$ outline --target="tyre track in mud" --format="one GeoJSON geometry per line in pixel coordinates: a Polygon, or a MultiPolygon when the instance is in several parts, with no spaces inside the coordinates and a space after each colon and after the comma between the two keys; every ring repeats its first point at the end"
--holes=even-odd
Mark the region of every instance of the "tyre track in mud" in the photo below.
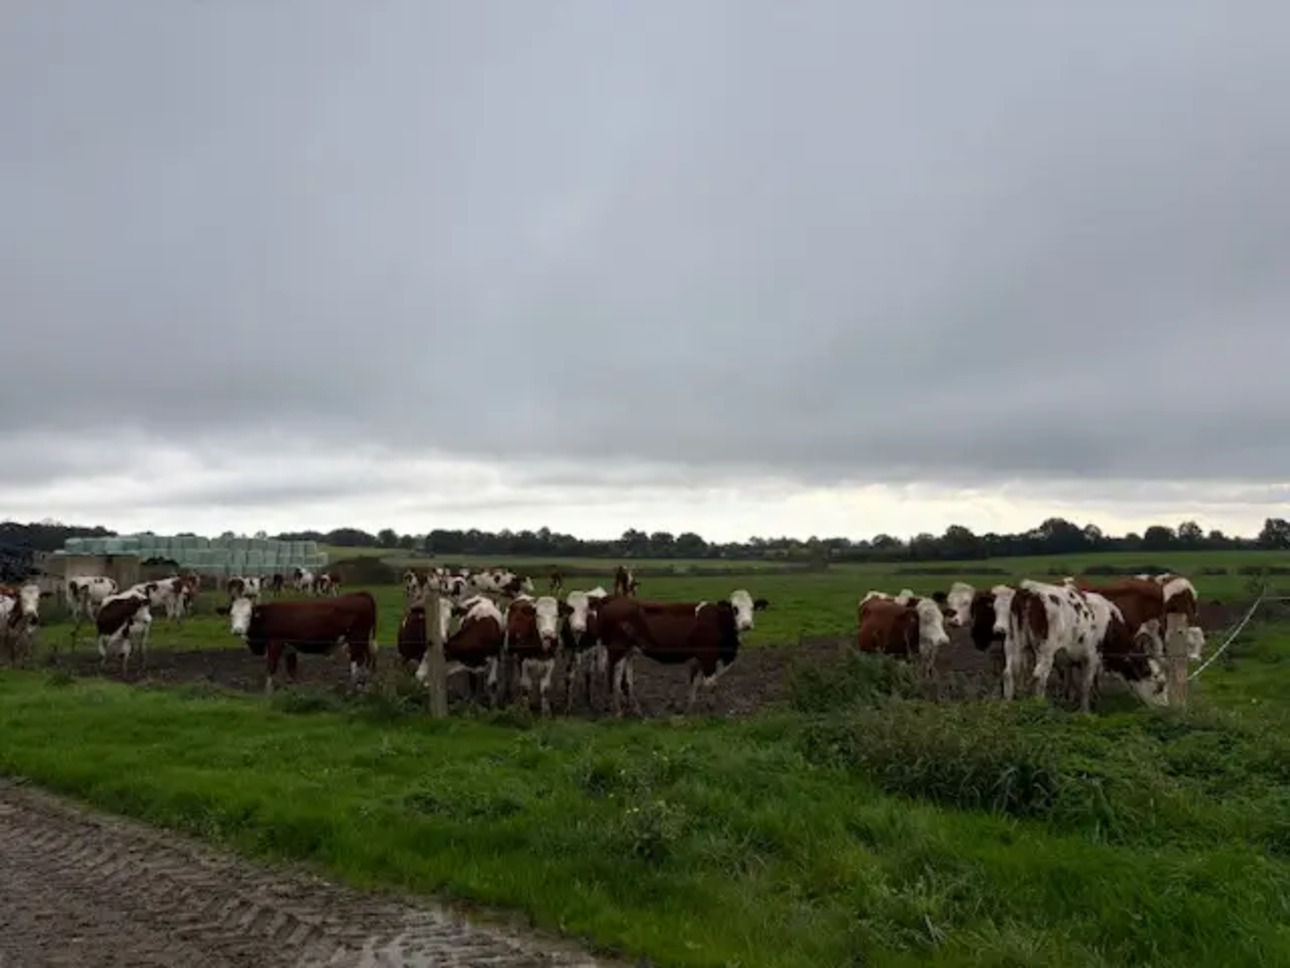
{"type": "Polygon", "coordinates": [[[0,779],[0,968],[142,968],[147,965],[174,968],[425,968],[432,966],[487,966],[497,968],[615,968],[615,961],[590,956],[568,945],[527,932],[464,917],[445,908],[364,894],[303,873],[268,870],[138,823],[94,812],[25,785],[0,779]]]}

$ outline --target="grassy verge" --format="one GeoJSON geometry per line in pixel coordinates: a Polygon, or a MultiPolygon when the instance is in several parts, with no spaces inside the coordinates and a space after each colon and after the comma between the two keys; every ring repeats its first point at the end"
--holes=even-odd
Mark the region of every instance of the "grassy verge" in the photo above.
{"type": "Polygon", "coordinates": [[[1282,706],[1247,702],[1242,685],[1278,677],[1287,642],[1264,626],[1239,646],[1236,668],[1218,669],[1204,687],[1221,702],[1185,716],[1131,711],[1085,719],[1026,703],[935,706],[901,699],[905,679],[888,664],[854,661],[825,681],[796,682],[793,711],[751,721],[604,724],[466,719],[429,723],[393,694],[349,706],[322,694],[283,695],[274,705],[202,689],[148,690],[14,673],[0,674],[0,769],[117,810],[261,855],[318,863],[356,883],[434,891],[523,910],[537,922],[669,966],[965,965],[1290,964],[1290,748],[1282,706]]]}

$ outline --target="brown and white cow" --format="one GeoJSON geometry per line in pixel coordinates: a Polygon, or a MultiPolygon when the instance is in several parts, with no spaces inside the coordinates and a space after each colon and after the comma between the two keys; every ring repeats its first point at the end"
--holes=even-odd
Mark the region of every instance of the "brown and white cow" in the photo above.
{"type": "Polygon", "coordinates": [[[79,629],[80,623],[85,619],[92,618],[105,599],[118,593],[119,587],[114,579],[103,576],[80,576],[66,580],[64,588],[68,607],[76,621],[76,628],[79,629]]]}
{"type": "Polygon", "coordinates": [[[313,594],[315,589],[315,577],[313,573],[307,569],[296,567],[293,571],[292,585],[299,592],[309,594],[313,594]]]}
{"type": "MultiPolygon", "coordinates": [[[[470,674],[473,698],[478,674],[485,673],[490,705],[496,706],[499,681],[499,670],[505,639],[506,619],[495,603],[483,596],[477,596],[452,606],[454,613],[462,616],[461,626],[444,642],[445,677],[464,671],[470,674]]],[[[417,681],[425,683],[430,675],[428,656],[424,654],[415,674],[417,681]]]]}
{"type": "Polygon", "coordinates": [[[606,652],[614,715],[622,715],[622,691],[627,690],[634,713],[641,712],[634,689],[631,662],[633,655],[640,654],[663,664],[687,663],[691,675],[686,713],[693,708],[700,687],[708,689],[710,699],[714,696],[716,683],[738,656],[740,629],[752,628],[752,612],[768,605],[763,598],[753,602],[747,591],[739,590],[726,600],[677,603],[646,602],[629,595],[610,595],[596,603],[601,641],[606,652]]]}
{"type": "Polygon", "coordinates": [[[1205,640],[1204,632],[1199,623],[1199,613],[1196,589],[1188,579],[1174,574],[1166,573],[1157,576],[1128,578],[1104,585],[1095,585],[1084,581],[1067,579],[1075,586],[1086,592],[1095,592],[1114,602],[1123,614],[1132,632],[1150,643],[1157,658],[1163,658],[1165,638],[1171,630],[1185,637],[1189,660],[1200,660],[1205,640]]]}
{"type": "Polygon", "coordinates": [[[11,661],[30,654],[34,651],[36,633],[39,625],[39,609],[41,597],[48,597],[48,593],[42,593],[39,586],[33,582],[17,586],[0,586],[0,638],[4,643],[7,654],[11,661]]]}
{"type": "Polygon", "coordinates": [[[150,609],[161,609],[172,622],[182,625],[182,618],[187,612],[191,603],[191,589],[184,579],[178,576],[138,583],[128,590],[148,596],[150,609]]]}
{"type": "Polygon", "coordinates": [[[152,620],[147,594],[133,589],[126,592],[110,596],[103,600],[95,616],[97,632],[97,646],[102,666],[106,666],[109,648],[120,647],[122,660],[121,673],[125,676],[129,658],[134,648],[138,648],[139,658],[138,663],[139,671],[143,668],[152,620]]]}
{"type": "Polygon", "coordinates": [[[340,594],[341,584],[339,574],[332,572],[321,572],[316,576],[315,583],[315,587],[317,595],[327,595],[336,596],[340,594]]]}
{"type": "Polygon", "coordinates": [[[288,676],[297,681],[297,653],[323,656],[343,644],[349,651],[351,685],[356,684],[361,674],[370,673],[375,665],[377,610],[375,600],[370,593],[363,591],[325,599],[260,603],[245,595],[234,600],[230,606],[217,608],[217,613],[230,615],[232,633],[244,638],[252,654],[266,657],[266,694],[272,693],[279,662],[285,654],[288,676]]]}
{"type": "Polygon", "coordinates": [[[598,586],[590,591],[575,590],[569,593],[566,599],[568,611],[561,626],[561,650],[565,658],[565,699],[566,713],[572,709],[574,680],[580,671],[583,675],[588,705],[592,697],[591,685],[593,670],[605,671],[605,655],[599,641],[599,616],[592,603],[606,597],[608,593],[598,586]]]}
{"type": "Polygon", "coordinates": [[[1093,685],[1101,665],[1123,677],[1137,696],[1150,705],[1163,705],[1167,702],[1166,679],[1163,667],[1150,653],[1114,602],[1096,592],[1085,592],[1071,584],[1054,585],[1027,579],[1020,582],[1011,600],[1006,617],[999,615],[997,621],[1006,623],[1004,697],[1010,700],[1029,672],[1030,685],[1037,697],[1045,694],[1048,677],[1057,656],[1064,652],[1069,660],[1082,668],[1079,694],[1080,710],[1089,712],[1093,685]]]}
{"type": "MultiPolygon", "coordinates": [[[[419,662],[424,656],[429,640],[429,626],[427,622],[427,611],[424,599],[418,598],[407,607],[399,628],[397,647],[399,655],[405,666],[411,662],[419,662]]],[[[446,642],[450,635],[451,623],[456,607],[453,602],[445,597],[439,598],[439,627],[442,641],[446,642]]]]}
{"type": "Polygon", "coordinates": [[[921,597],[905,588],[895,597],[871,590],[858,604],[859,629],[857,643],[858,650],[867,653],[878,653],[903,657],[911,660],[917,657],[925,674],[931,674],[934,670],[937,652],[950,643],[944,625],[945,617],[943,597],[921,597]]]}
{"type": "Polygon", "coordinates": [[[632,570],[620,565],[615,572],[611,595],[635,596],[639,588],[639,583],[632,570]]]}
{"type": "Polygon", "coordinates": [[[231,604],[238,599],[243,598],[255,600],[260,598],[262,586],[262,582],[260,576],[235,576],[228,579],[226,583],[226,588],[231,604]]]}
{"type": "Polygon", "coordinates": [[[436,576],[422,574],[413,569],[407,569],[403,576],[403,586],[406,599],[412,600],[423,594],[429,583],[436,576]]]}
{"type": "Polygon", "coordinates": [[[561,618],[571,612],[570,606],[551,596],[542,596],[535,599],[526,595],[519,595],[510,605],[506,613],[505,652],[507,661],[513,659],[519,663],[520,685],[524,691],[526,702],[531,708],[533,687],[536,677],[541,715],[550,714],[548,694],[559,650],[561,618]]]}

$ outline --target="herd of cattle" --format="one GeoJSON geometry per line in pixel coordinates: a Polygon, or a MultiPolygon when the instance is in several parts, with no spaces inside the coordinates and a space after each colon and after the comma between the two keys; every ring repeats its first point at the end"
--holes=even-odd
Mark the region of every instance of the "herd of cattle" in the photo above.
{"type": "Polygon", "coordinates": [[[860,601],[858,649],[863,652],[892,654],[920,660],[928,674],[933,673],[938,650],[950,642],[945,624],[967,628],[976,649],[994,654],[1002,696],[1010,699],[1028,684],[1036,696],[1045,695],[1051,670],[1063,664],[1067,690],[1076,692],[1081,710],[1089,711],[1093,688],[1102,669],[1121,677],[1142,700],[1154,706],[1169,703],[1166,642],[1175,638],[1184,644],[1188,660],[1199,660],[1206,639],[1200,624],[1196,589],[1186,577],[1167,573],[1152,576],[1145,574],[1098,586],[1067,577],[1060,585],[1025,579],[1015,587],[1001,584],[981,591],[963,582],[954,582],[949,591],[921,597],[906,589],[894,597],[872,590],[860,601]]]}
{"type": "MultiPolygon", "coordinates": [[[[548,595],[535,595],[532,580],[505,569],[408,571],[403,578],[408,603],[397,632],[397,651],[405,670],[416,662],[415,679],[425,683],[431,671],[431,641],[442,641],[446,675],[468,673],[472,696],[485,690],[491,705],[511,695],[515,678],[530,705],[535,687],[541,712],[550,712],[549,693],[558,659],[565,662],[564,705],[571,709],[579,681],[591,703],[593,676],[604,676],[614,714],[621,714],[624,695],[639,713],[631,669],[635,656],[689,667],[688,709],[692,708],[702,687],[710,691],[737,656],[741,634],[754,627],[754,613],[770,605],[741,588],[722,601],[662,602],[643,600],[632,571],[618,567],[611,592],[600,587],[564,592],[562,575],[553,571],[548,595]],[[433,590],[438,615],[428,615],[427,598],[433,590]]],[[[1096,587],[1067,577],[1060,585],[1028,580],[981,590],[957,581],[947,591],[921,597],[906,589],[895,596],[871,590],[859,603],[858,650],[915,660],[934,677],[938,652],[949,643],[948,627],[966,628],[976,649],[991,653],[1004,699],[1029,689],[1042,696],[1053,667],[1060,667],[1085,712],[1100,671],[1117,674],[1149,705],[1167,704],[1166,643],[1179,636],[1190,659],[1198,659],[1204,645],[1195,587],[1184,576],[1146,574],[1096,587]]],[[[292,576],[236,577],[225,581],[228,603],[217,608],[255,655],[266,658],[266,691],[271,693],[281,661],[293,681],[297,676],[297,654],[324,654],[346,646],[353,684],[375,669],[378,605],[368,591],[342,594],[338,576],[296,569],[292,576]],[[309,597],[273,601],[288,586],[309,597]]],[[[143,662],[155,609],[181,624],[203,582],[191,573],[137,584],[121,592],[109,577],[80,577],[65,582],[67,604],[79,627],[84,620],[95,622],[100,660],[119,649],[124,673],[134,650],[143,662]]],[[[0,631],[12,657],[35,636],[43,594],[36,585],[0,588],[0,631]]]]}

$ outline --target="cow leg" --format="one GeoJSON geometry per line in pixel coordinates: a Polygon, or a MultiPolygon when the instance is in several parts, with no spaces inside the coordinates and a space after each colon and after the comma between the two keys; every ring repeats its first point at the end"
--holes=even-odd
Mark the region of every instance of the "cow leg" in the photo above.
{"type": "Polygon", "coordinates": [[[531,675],[531,660],[527,659],[523,659],[520,663],[520,687],[523,693],[525,706],[528,711],[532,711],[532,691],[533,681],[531,675]]]}
{"type": "Polygon", "coordinates": [[[109,641],[109,636],[99,634],[97,641],[97,648],[100,655],[100,672],[105,671],[106,666],[107,654],[109,641]]]}
{"type": "Polygon", "coordinates": [[[573,706],[573,693],[575,679],[582,663],[583,653],[571,650],[566,656],[565,685],[565,714],[571,713],[573,706]]]}
{"type": "Polygon", "coordinates": [[[1055,655],[1047,649],[1042,649],[1036,657],[1033,674],[1033,695],[1037,698],[1043,698],[1046,694],[1047,681],[1054,661],[1055,655]]]}
{"type": "Polygon", "coordinates": [[[551,716],[551,711],[548,696],[548,692],[553,678],[556,661],[552,658],[542,661],[540,665],[542,672],[539,683],[540,716],[551,716]]]}
{"type": "Polygon", "coordinates": [[[487,687],[489,695],[490,707],[496,710],[499,700],[499,675],[501,662],[499,657],[495,656],[488,659],[487,687]]]}
{"type": "Polygon", "coordinates": [[[298,666],[299,655],[296,649],[288,645],[283,648],[282,653],[285,660],[285,666],[288,678],[291,684],[298,684],[299,680],[298,666]]]}
{"type": "Polygon", "coordinates": [[[685,710],[685,715],[689,715],[695,703],[699,689],[703,681],[703,674],[698,662],[692,660],[690,666],[690,685],[685,710]]]}
{"type": "Polygon", "coordinates": [[[1002,679],[1002,692],[1004,700],[1010,700],[1014,698],[1018,662],[1015,648],[1005,648],[1005,658],[1002,679]]]}
{"type": "Polygon", "coordinates": [[[1100,663],[1098,656],[1094,655],[1084,659],[1080,687],[1080,711],[1085,714],[1091,714],[1091,696],[1098,674],[1100,663]]]}
{"type": "MultiPolygon", "coordinates": [[[[276,640],[272,640],[267,643],[266,650],[266,675],[265,690],[266,698],[274,693],[274,680],[283,652],[283,642],[276,640]]],[[[287,663],[291,665],[290,658],[287,663]]]]}

